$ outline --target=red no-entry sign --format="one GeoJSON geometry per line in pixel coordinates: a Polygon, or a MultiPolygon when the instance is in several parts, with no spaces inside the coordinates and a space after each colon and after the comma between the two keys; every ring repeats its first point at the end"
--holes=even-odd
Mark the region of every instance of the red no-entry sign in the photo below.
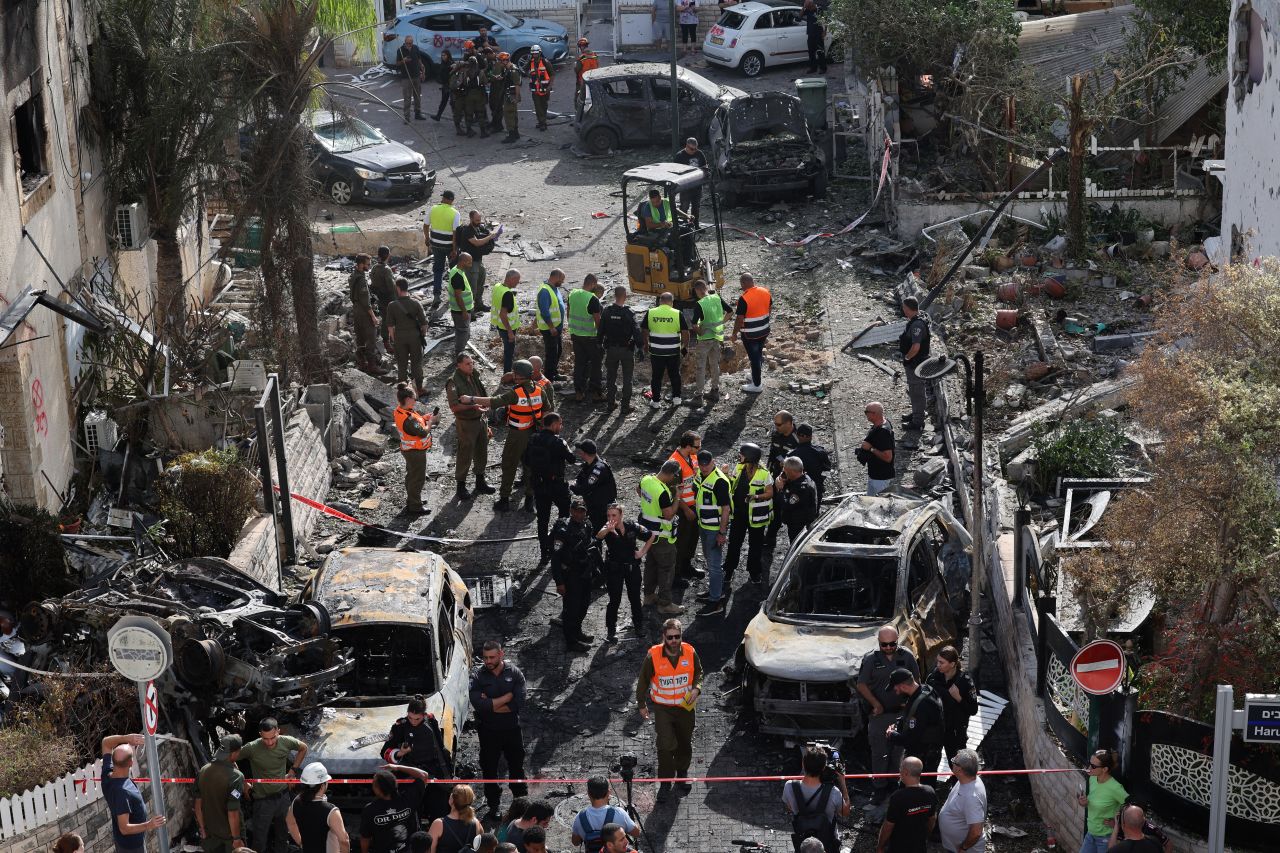
{"type": "Polygon", "coordinates": [[[1125,661],[1124,652],[1118,644],[1109,640],[1095,640],[1079,650],[1071,661],[1070,670],[1072,676],[1079,687],[1086,692],[1095,695],[1107,695],[1114,691],[1121,683],[1125,669],[1125,661]]]}
{"type": "Polygon", "coordinates": [[[157,732],[159,711],[158,704],[158,693],[153,681],[147,681],[144,704],[144,726],[148,735],[153,735],[157,732]]]}

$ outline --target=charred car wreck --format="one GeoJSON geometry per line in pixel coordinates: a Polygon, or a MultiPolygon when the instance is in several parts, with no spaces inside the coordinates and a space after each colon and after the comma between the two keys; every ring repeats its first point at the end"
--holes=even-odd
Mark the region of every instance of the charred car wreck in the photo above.
{"type": "Polygon", "coordinates": [[[709,130],[709,146],[722,206],[732,206],[736,201],[799,195],[824,196],[827,182],[826,162],[822,151],[811,139],[798,97],[777,92],[758,92],[733,99],[716,111],[709,130]]]}
{"type": "Polygon", "coordinates": [[[156,682],[167,710],[184,716],[170,721],[174,728],[185,728],[199,751],[211,743],[202,721],[211,721],[233,732],[241,729],[240,719],[301,712],[318,707],[341,694],[341,679],[356,668],[356,659],[345,644],[331,635],[329,613],[317,602],[295,604],[219,558],[196,558],[164,566],[148,558],[123,565],[96,585],[64,597],[31,604],[21,616],[21,631],[31,645],[36,668],[82,671],[107,662],[107,631],[125,614],[153,617],[171,634],[175,663],[156,682]]]}
{"type": "Polygon", "coordinates": [[[876,631],[886,623],[898,627],[901,643],[915,652],[923,671],[939,648],[953,641],[966,616],[970,538],[964,527],[941,502],[886,495],[870,497],[857,494],[826,513],[792,549],[768,598],[747,628],[737,662],[743,708],[758,715],[759,730],[798,739],[817,737],[836,739],[855,737],[863,727],[864,712],[854,685],[862,656],[876,647],[876,631]]]}

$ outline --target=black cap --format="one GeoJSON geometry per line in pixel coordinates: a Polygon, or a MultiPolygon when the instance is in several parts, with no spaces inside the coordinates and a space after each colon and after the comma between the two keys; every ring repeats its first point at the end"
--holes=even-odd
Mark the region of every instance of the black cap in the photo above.
{"type": "Polygon", "coordinates": [[[698,451],[697,458],[697,462],[702,465],[713,464],[715,456],[708,450],[703,449],[698,451]]]}
{"type": "Polygon", "coordinates": [[[585,439],[577,444],[577,449],[584,452],[595,456],[598,452],[596,443],[590,439],[585,439]]]}
{"type": "Polygon", "coordinates": [[[586,505],[584,499],[580,497],[574,497],[571,501],[571,510],[586,510],[586,505]]]}
{"type": "Polygon", "coordinates": [[[795,431],[798,436],[807,436],[812,437],[813,433],[813,428],[809,423],[802,422],[797,425],[795,431]]]}
{"type": "Polygon", "coordinates": [[[889,678],[889,686],[894,687],[909,682],[914,681],[914,676],[911,671],[903,667],[899,667],[892,672],[889,678]]]}

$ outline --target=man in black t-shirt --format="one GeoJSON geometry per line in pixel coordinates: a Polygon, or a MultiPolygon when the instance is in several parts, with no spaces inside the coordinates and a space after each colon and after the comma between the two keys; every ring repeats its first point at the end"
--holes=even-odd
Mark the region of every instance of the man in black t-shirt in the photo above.
{"type": "Polygon", "coordinates": [[[887,812],[878,837],[877,853],[925,853],[928,838],[932,831],[937,818],[938,804],[937,795],[932,787],[920,783],[924,765],[918,757],[908,756],[902,760],[900,767],[900,779],[902,786],[889,797],[887,812]]]}
{"type": "MultiPolygon", "coordinates": [[[[689,137],[682,148],[674,154],[673,161],[680,164],[695,166],[703,170],[704,174],[708,171],[709,165],[706,156],[699,148],[698,141],[695,137],[689,137]]],[[[700,204],[703,188],[699,186],[680,193],[678,201],[679,208],[689,215],[689,219],[693,227],[697,227],[699,223],[700,204]]]]}
{"type": "Polygon", "coordinates": [[[483,220],[479,210],[470,210],[467,224],[459,226],[455,232],[455,241],[459,251],[464,251],[470,254],[473,260],[472,268],[467,272],[473,295],[473,321],[481,312],[490,310],[489,306],[484,305],[482,296],[486,278],[485,257],[492,252],[497,238],[503,233],[504,227],[500,225],[497,229],[491,229],[483,220]]]}
{"type": "Polygon", "coordinates": [[[891,427],[885,420],[883,406],[878,402],[869,402],[863,411],[872,426],[860,447],[854,453],[859,462],[867,466],[868,472],[867,496],[873,496],[886,490],[895,475],[895,441],[891,427]]]}
{"type": "Polygon", "coordinates": [[[364,807],[361,814],[360,825],[361,853],[408,853],[410,837],[420,829],[418,814],[429,774],[422,769],[403,765],[389,764],[374,773],[372,785],[376,799],[364,807]],[[413,781],[406,785],[397,785],[396,773],[412,776],[413,781]]]}
{"type": "Polygon", "coordinates": [[[1117,851],[1121,853],[1164,853],[1168,843],[1162,844],[1160,840],[1148,834],[1148,828],[1155,829],[1146,819],[1146,814],[1140,806],[1129,804],[1122,807],[1114,823],[1110,845],[1108,852],[1117,851]]]}

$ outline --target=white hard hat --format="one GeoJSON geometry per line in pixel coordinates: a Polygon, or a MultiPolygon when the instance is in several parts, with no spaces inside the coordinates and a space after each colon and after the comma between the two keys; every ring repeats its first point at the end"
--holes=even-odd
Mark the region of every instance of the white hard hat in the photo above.
{"type": "Polygon", "coordinates": [[[538,45],[533,45],[530,49],[531,53],[535,53],[538,54],[542,53],[542,48],[538,45]]]}
{"type": "Polygon", "coordinates": [[[322,763],[318,762],[313,762],[306,765],[302,770],[300,774],[299,781],[303,784],[309,786],[316,786],[330,781],[332,777],[322,763]]]}

